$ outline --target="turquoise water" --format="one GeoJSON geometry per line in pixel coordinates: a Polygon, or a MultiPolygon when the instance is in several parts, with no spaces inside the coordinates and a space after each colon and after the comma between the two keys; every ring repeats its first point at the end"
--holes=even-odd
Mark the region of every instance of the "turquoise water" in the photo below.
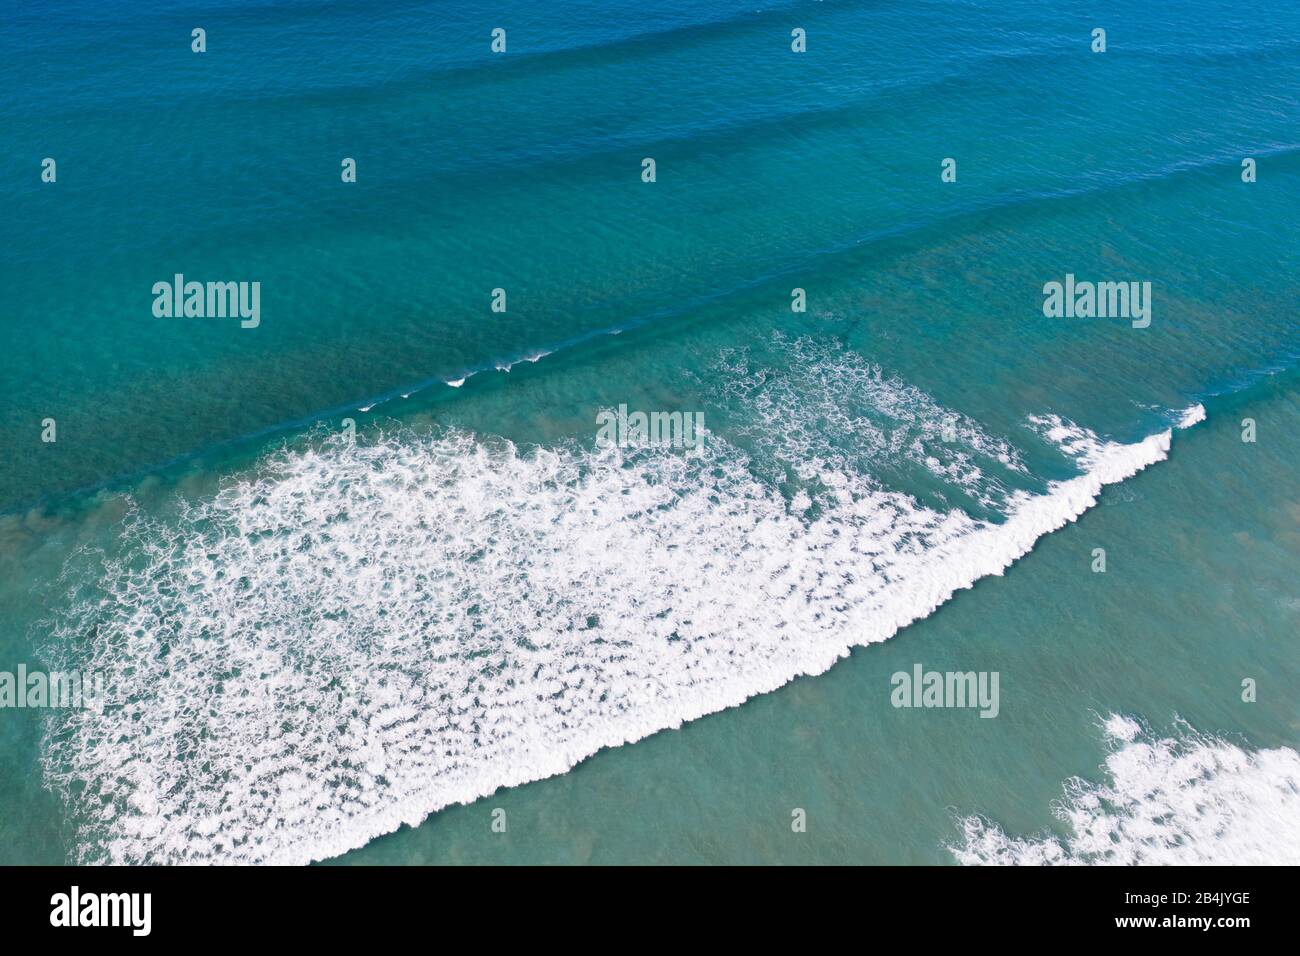
{"type": "Polygon", "coordinates": [[[19,7],[0,48],[6,304],[0,485],[0,667],[101,668],[120,689],[106,713],[0,710],[0,860],[11,861],[963,862],[1052,858],[1297,860],[1299,535],[1296,288],[1300,288],[1300,110],[1295,12],[1265,4],[797,3],[756,10],[739,5],[509,4],[486,15],[454,3],[275,4],[19,7]],[[1001,674],[999,715],[891,707],[890,675],[917,665],[1001,674]],[[619,406],[705,413],[706,450],[595,448],[596,412],[619,406]],[[193,279],[261,282],[261,321],[154,318],[150,288],[180,272],[193,279]],[[1042,287],[1065,276],[1152,283],[1152,321],[1044,318],[1042,287]],[[189,51],[192,27],[208,30],[208,53],[189,51]],[[508,29],[507,53],[489,51],[494,26],[508,29]],[[1107,28],[1107,52],[1089,51],[1092,27],[1107,28]],[[341,158],[357,159],[357,183],[340,182],[341,158]],[[43,157],[58,160],[57,183],[40,182],[43,157]],[[790,52],[792,28],[807,30],[808,52],[790,52]],[[1258,182],[1241,181],[1242,158],[1257,159],[1258,182]]]}

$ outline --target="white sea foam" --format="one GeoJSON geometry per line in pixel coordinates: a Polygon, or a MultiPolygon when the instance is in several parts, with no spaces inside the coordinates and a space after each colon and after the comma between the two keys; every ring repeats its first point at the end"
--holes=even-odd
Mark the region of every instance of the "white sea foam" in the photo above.
{"type": "Polygon", "coordinates": [[[1300,754],[1289,748],[1250,750],[1228,740],[1201,734],[1181,723],[1172,737],[1153,736],[1131,717],[1111,715],[1103,724],[1113,750],[1103,767],[1107,780],[1096,784],[1076,777],[1066,782],[1056,814],[1072,831],[1064,840],[1049,834],[1016,838],[983,817],[972,816],[961,819],[962,843],[951,850],[963,864],[1030,865],[1198,865],[1300,864],[1300,754]]]}
{"type": "Polygon", "coordinates": [[[1206,409],[1200,403],[1190,406],[1181,413],[1177,426],[1180,429],[1186,429],[1206,420],[1206,409]]]}
{"type": "MultiPolygon", "coordinates": [[[[368,443],[334,436],[310,452],[279,452],[248,477],[163,522],[136,515],[126,526],[120,551],[104,556],[94,584],[53,617],[51,659],[109,673],[120,704],[99,715],[53,713],[44,748],[46,781],[68,801],[83,862],[304,862],[339,854],[443,807],[567,770],[589,755],[727,707],[829,667],[856,646],[884,640],[986,575],[1000,574],[1044,536],[1093,506],[1101,489],[1166,456],[1170,432],[1121,446],[1054,419],[1088,470],[1072,479],[1006,494],[1004,521],[979,521],[960,510],[935,511],[832,458],[814,464],[818,508],[804,490],[788,501],[736,446],[713,434],[698,458],[656,449],[562,447],[530,450],[460,432],[390,434],[368,443]]],[[[901,394],[879,375],[852,375],[827,387],[860,389],[924,431],[950,420],[1012,469],[1022,468],[1013,450],[917,393],[901,394]]],[[[752,395],[754,414],[771,417],[773,435],[796,423],[752,395]]],[[[806,395],[809,416],[825,403],[806,395]]]]}
{"type": "Polygon", "coordinates": [[[782,359],[779,371],[754,362],[748,349],[727,349],[713,371],[723,393],[757,414],[757,424],[747,430],[753,445],[767,458],[780,462],[802,481],[816,480],[823,472],[845,473],[911,464],[989,507],[1003,510],[1011,493],[999,476],[1028,474],[1018,449],[1008,441],[991,435],[977,422],[936,402],[931,396],[834,343],[807,338],[787,339],[778,335],[782,359]]]}

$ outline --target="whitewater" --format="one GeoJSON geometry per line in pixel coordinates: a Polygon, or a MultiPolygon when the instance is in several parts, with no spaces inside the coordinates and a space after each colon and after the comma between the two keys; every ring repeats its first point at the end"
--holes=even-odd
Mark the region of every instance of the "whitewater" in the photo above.
{"type": "MultiPolygon", "coordinates": [[[[340,854],[446,807],[566,771],[601,749],[629,743],[828,669],[855,648],[885,640],[986,576],[1001,574],[1045,535],[1080,517],[1103,491],[1169,455],[1172,428],[1130,444],[1111,442],[1056,416],[1035,417],[1026,426],[1076,464],[1077,477],[1043,483],[1042,493],[1009,489],[993,473],[1026,473],[1016,448],[911,387],[856,359],[799,354],[809,382],[785,381],[803,400],[785,404],[771,387],[744,395],[757,426],[746,449],[712,432],[701,455],[569,443],[533,448],[450,428],[320,436],[310,449],[280,449],[206,499],[179,502],[177,515],[129,514],[116,549],[77,555],[60,583],[68,598],[46,623],[45,655],[55,666],[109,674],[109,708],[50,714],[41,751],[46,784],[63,800],[77,835],[77,862],[302,864],[340,854]],[[846,408],[845,396],[885,412],[898,429],[878,431],[865,417],[831,422],[875,454],[910,463],[998,510],[998,520],[979,520],[959,508],[938,509],[884,485],[826,442],[828,408],[846,408]],[[791,445],[790,490],[764,479],[754,457],[791,445]]],[[[1180,425],[1203,419],[1195,407],[1181,414],[1180,425]]]]}
{"type": "Polygon", "coordinates": [[[961,842],[949,848],[957,860],[966,865],[1300,865],[1300,754],[1288,747],[1251,750],[1227,738],[1201,733],[1179,720],[1171,734],[1158,735],[1133,717],[1112,713],[1101,724],[1111,751],[1103,767],[1107,779],[1101,783],[1071,777],[1055,813],[1070,832],[1065,838],[1048,833],[1016,838],[985,817],[973,815],[960,818],[961,842]]]}

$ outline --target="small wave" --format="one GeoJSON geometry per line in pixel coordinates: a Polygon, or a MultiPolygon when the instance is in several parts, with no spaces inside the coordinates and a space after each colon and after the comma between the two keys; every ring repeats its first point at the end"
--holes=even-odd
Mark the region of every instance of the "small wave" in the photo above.
{"type": "Polygon", "coordinates": [[[960,863],[972,865],[1300,865],[1300,754],[1289,748],[1250,750],[1223,738],[1200,734],[1181,721],[1172,736],[1153,736],[1133,717],[1111,714],[1102,724],[1112,752],[1103,765],[1107,780],[1098,784],[1077,777],[1067,781],[1056,814],[1072,831],[1065,839],[1048,834],[1015,838],[981,815],[961,818],[962,842],[950,849],[960,863]]]}
{"type": "Polygon", "coordinates": [[[1203,405],[1198,403],[1189,407],[1182,412],[1176,427],[1180,429],[1186,429],[1206,420],[1206,410],[1203,405]]]}

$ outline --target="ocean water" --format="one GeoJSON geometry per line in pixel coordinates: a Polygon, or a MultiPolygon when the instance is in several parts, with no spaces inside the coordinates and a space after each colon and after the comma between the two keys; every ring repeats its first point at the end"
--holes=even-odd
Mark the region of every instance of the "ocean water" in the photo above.
{"type": "Polygon", "coordinates": [[[0,667],[104,673],[109,705],[99,710],[0,709],[0,862],[1300,863],[1300,627],[1300,321],[1299,11],[1265,2],[1132,4],[924,2],[743,4],[453,3],[19,3],[0,42],[0,231],[4,267],[0,496],[0,667]],[[154,317],[152,286],[180,272],[189,279],[261,282],[261,320],[154,317]],[[1151,282],[1151,320],[1044,317],[1043,286],[1066,278],[1151,282]],[[999,711],[894,708],[891,675],[924,669],[999,673],[999,711]],[[597,413],[618,408],[704,413],[702,450],[598,446],[597,413]],[[192,28],[207,30],[207,53],[190,52],[192,28]],[[342,158],[356,158],[357,182],[340,181],[342,158]],[[57,160],[57,182],[41,182],[42,158],[57,160]]]}

